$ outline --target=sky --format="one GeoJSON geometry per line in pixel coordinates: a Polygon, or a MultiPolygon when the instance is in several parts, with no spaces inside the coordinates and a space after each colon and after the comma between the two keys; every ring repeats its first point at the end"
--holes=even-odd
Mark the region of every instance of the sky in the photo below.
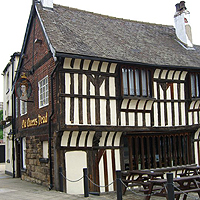
{"type": "MultiPolygon", "coordinates": [[[[114,0],[54,0],[54,3],[84,10],[105,15],[127,19],[159,24],[170,25],[174,25],[174,18],[173,18],[175,11],[175,4],[181,2],[177,0],[122,0],[124,1],[114,0]]],[[[3,100],[3,77],[1,74],[9,61],[11,56],[15,52],[20,52],[22,47],[23,41],[28,20],[32,3],[32,0],[5,0],[1,1],[0,8],[0,19],[1,29],[0,46],[1,44],[0,53],[0,102],[4,101],[3,100]]],[[[188,11],[190,11],[190,15],[192,31],[193,41],[194,44],[200,45],[200,16],[199,12],[200,6],[200,0],[185,0],[188,11]]]]}

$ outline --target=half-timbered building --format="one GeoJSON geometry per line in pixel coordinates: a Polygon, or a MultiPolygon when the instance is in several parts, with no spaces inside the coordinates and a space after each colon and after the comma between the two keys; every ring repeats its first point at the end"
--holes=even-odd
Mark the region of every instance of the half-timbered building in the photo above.
{"type": "MultiPolygon", "coordinates": [[[[200,46],[192,45],[191,30],[189,19],[189,14],[183,2],[176,5],[175,23],[176,27],[120,19],[53,4],[54,2],[41,0],[33,3],[22,48],[17,77],[27,78],[32,86],[32,93],[28,100],[18,102],[19,107],[18,111],[20,116],[16,123],[16,149],[18,157],[18,175],[25,179],[59,189],[59,168],[69,180],[76,180],[82,176],[82,168],[88,167],[88,175],[96,184],[107,185],[116,179],[115,171],[122,169],[146,169],[189,164],[200,162],[199,148],[200,94],[200,46]]],[[[82,181],[75,183],[67,181],[64,186],[67,193],[83,193],[82,181]]],[[[115,189],[115,183],[100,190],[103,191],[111,191],[115,189]]],[[[99,189],[91,184],[90,189],[95,191],[99,189]]]]}

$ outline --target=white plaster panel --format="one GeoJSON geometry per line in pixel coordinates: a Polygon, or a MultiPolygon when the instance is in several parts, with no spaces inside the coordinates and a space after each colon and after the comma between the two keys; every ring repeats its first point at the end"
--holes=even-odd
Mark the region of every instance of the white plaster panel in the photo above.
{"type": "Polygon", "coordinates": [[[168,74],[167,80],[168,79],[172,80],[171,79],[173,78],[174,70],[170,70],[168,74]]]}
{"type": "Polygon", "coordinates": [[[95,95],[95,89],[94,85],[90,82],[90,95],[95,95]]]}
{"type": "Polygon", "coordinates": [[[87,76],[83,74],[82,77],[82,93],[83,95],[87,95],[87,76]]]}
{"type": "Polygon", "coordinates": [[[127,109],[127,105],[129,100],[128,99],[124,99],[121,106],[121,109],[127,109]]]}
{"type": "Polygon", "coordinates": [[[146,105],[146,109],[145,107],[146,110],[151,110],[152,108],[153,101],[148,101],[146,105]]]}
{"type": "Polygon", "coordinates": [[[136,109],[136,105],[138,101],[139,100],[131,100],[129,104],[129,109],[136,109]]]}
{"type": "MultiPolygon", "coordinates": [[[[113,181],[113,174],[112,159],[112,155],[111,150],[106,150],[107,160],[107,165],[108,169],[107,167],[108,171],[108,184],[112,183],[113,181]]],[[[109,191],[113,191],[113,184],[109,185],[108,189],[109,191]]]]}
{"type": "Polygon", "coordinates": [[[125,112],[121,112],[121,126],[125,126],[126,124],[125,112]]]}
{"type": "Polygon", "coordinates": [[[62,137],[61,142],[61,146],[67,146],[69,137],[70,131],[64,131],[62,137]]]}
{"type": "Polygon", "coordinates": [[[92,66],[91,71],[98,71],[99,61],[94,61],[92,66]]]}
{"type": "Polygon", "coordinates": [[[174,80],[179,80],[179,78],[181,71],[176,71],[174,76],[174,80]]]}
{"type": "Polygon", "coordinates": [[[181,111],[182,117],[181,115],[182,125],[186,125],[186,115],[185,108],[185,104],[183,101],[181,104],[181,111]]]}
{"type": "Polygon", "coordinates": [[[103,62],[100,70],[102,72],[106,72],[107,71],[108,63],[109,62],[103,62]]]}
{"type": "Polygon", "coordinates": [[[164,116],[165,111],[164,107],[164,103],[161,102],[160,105],[161,113],[160,111],[161,115],[161,126],[165,126],[165,114],[164,116]]]}
{"type": "Polygon", "coordinates": [[[158,99],[156,98],[158,98],[157,89],[157,83],[155,82],[153,83],[154,91],[154,98],[158,99]]]}
{"type": "Polygon", "coordinates": [[[105,96],[105,80],[104,80],[100,88],[100,96],[105,96]]]}
{"type": "Polygon", "coordinates": [[[87,131],[82,131],[81,134],[79,141],[79,147],[84,147],[85,146],[85,142],[87,133],[87,131]]]}
{"type": "Polygon", "coordinates": [[[110,132],[107,140],[106,146],[112,146],[113,137],[115,133],[116,132],[110,132]]]}
{"type": "Polygon", "coordinates": [[[121,170],[121,162],[120,155],[120,151],[121,150],[117,149],[113,152],[115,152],[115,166],[116,170],[121,170]]]}
{"type": "Polygon", "coordinates": [[[185,80],[186,76],[188,72],[187,71],[183,71],[181,75],[180,80],[185,80]]]}
{"type": "Polygon", "coordinates": [[[178,103],[176,102],[174,103],[174,107],[175,121],[175,125],[178,126],[179,124],[179,110],[178,103]]]}
{"type": "Polygon", "coordinates": [[[200,101],[197,101],[194,107],[196,108],[194,109],[198,109],[200,104],[200,101]]]}
{"type": "Polygon", "coordinates": [[[83,70],[88,70],[90,62],[92,61],[90,60],[84,60],[83,66],[83,70]]]}
{"type": "Polygon", "coordinates": [[[167,105],[167,114],[168,124],[166,125],[171,126],[172,126],[172,106],[170,102],[168,102],[167,105]]]}
{"type": "Polygon", "coordinates": [[[150,113],[145,113],[145,116],[146,126],[150,127],[151,125],[151,117],[150,113]]]}
{"type": "Polygon", "coordinates": [[[192,101],[190,105],[190,109],[193,109],[194,107],[194,103],[195,105],[196,101],[192,101]]]}
{"type": "Polygon", "coordinates": [[[80,67],[81,59],[75,59],[74,65],[73,68],[76,69],[80,69],[80,67]]]}
{"type": "Polygon", "coordinates": [[[116,88],[115,83],[115,78],[113,77],[109,77],[109,95],[113,97],[114,96],[115,97],[116,96],[115,91],[116,88]]]}
{"type": "Polygon", "coordinates": [[[156,69],[154,73],[154,78],[158,78],[160,74],[160,69],[156,69]]]}
{"type": "Polygon", "coordinates": [[[115,73],[117,64],[113,63],[112,63],[110,67],[110,73],[115,73]]]}
{"type": "Polygon", "coordinates": [[[175,100],[178,100],[178,94],[177,83],[173,83],[174,97],[175,100]]]}
{"type": "MultiPolygon", "coordinates": [[[[104,167],[104,163],[103,156],[102,156],[99,163],[99,177],[100,185],[103,186],[105,185],[105,176],[104,167]]],[[[100,187],[100,192],[105,192],[105,187],[100,187]]]]}
{"type": "Polygon", "coordinates": [[[198,124],[197,112],[195,110],[194,115],[194,124],[198,124]]]}
{"type": "Polygon", "coordinates": [[[106,125],[106,108],[105,110],[106,106],[106,100],[105,99],[101,99],[100,102],[100,124],[102,125],[106,125]]]}
{"type": "Polygon", "coordinates": [[[168,70],[163,70],[161,74],[161,79],[166,79],[166,75],[168,70]]]}
{"type": "Polygon", "coordinates": [[[64,69],[72,69],[72,67],[70,65],[72,58],[65,58],[63,66],[64,69]]]}
{"type": "Polygon", "coordinates": [[[188,124],[191,125],[192,125],[192,112],[188,112],[188,124]]]}
{"type": "Polygon", "coordinates": [[[69,73],[65,73],[65,92],[66,94],[70,94],[70,90],[71,78],[69,73]]]}
{"type": "Polygon", "coordinates": [[[120,142],[122,134],[122,132],[117,132],[114,143],[114,146],[120,146],[120,142]]]}
{"type": "Polygon", "coordinates": [[[94,131],[90,131],[87,142],[87,147],[92,147],[93,142],[93,138],[95,133],[94,131]]]}
{"type": "Polygon", "coordinates": [[[74,124],[79,124],[79,102],[78,98],[74,98],[74,124]]]}
{"type": "Polygon", "coordinates": [[[95,103],[95,99],[90,99],[90,106],[91,120],[91,125],[95,125],[96,123],[96,116],[95,103]]]}
{"type": "Polygon", "coordinates": [[[168,87],[167,91],[166,89],[166,98],[167,100],[171,100],[171,87],[168,87]]]}
{"type": "Polygon", "coordinates": [[[83,98],[82,101],[83,117],[84,115],[83,119],[83,123],[84,125],[88,124],[87,119],[87,99],[83,98]]]}
{"type": "Polygon", "coordinates": [[[138,109],[143,110],[144,110],[144,107],[146,100],[140,100],[138,105],[138,109]]]}
{"type": "Polygon", "coordinates": [[[180,99],[183,100],[185,99],[185,92],[184,83],[181,83],[180,86],[180,99]]]}
{"type": "Polygon", "coordinates": [[[154,112],[154,126],[158,126],[158,109],[157,104],[155,101],[153,106],[154,112]]]}
{"type": "Polygon", "coordinates": [[[73,131],[70,143],[70,147],[76,147],[76,143],[78,134],[80,132],[76,131],[73,131]]]}
{"type": "Polygon", "coordinates": [[[129,117],[129,126],[135,126],[135,113],[131,112],[128,113],[129,117]]]}
{"type": "Polygon", "coordinates": [[[70,117],[70,98],[66,97],[65,100],[65,123],[67,124],[71,124],[70,117]]]}
{"type": "Polygon", "coordinates": [[[143,126],[143,117],[142,113],[137,113],[138,117],[138,126],[143,126]]]}
{"type": "Polygon", "coordinates": [[[105,139],[108,133],[109,132],[102,132],[102,137],[100,139],[99,146],[104,146],[105,142],[105,139]]]}
{"type": "Polygon", "coordinates": [[[162,88],[159,84],[160,94],[160,99],[162,99],[163,101],[164,97],[164,93],[162,88]]]}
{"type": "Polygon", "coordinates": [[[78,74],[74,74],[74,94],[79,94],[78,91],[78,74]]]}
{"type": "Polygon", "coordinates": [[[113,126],[117,125],[117,120],[116,105],[116,100],[110,100],[110,115],[111,125],[115,125],[113,126]]]}

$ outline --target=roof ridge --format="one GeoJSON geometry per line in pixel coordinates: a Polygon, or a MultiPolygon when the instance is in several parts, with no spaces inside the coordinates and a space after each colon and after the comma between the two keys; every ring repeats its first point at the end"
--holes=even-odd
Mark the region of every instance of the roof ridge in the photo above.
{"type": "Polygon", "coordinates": [[[104,14],[92,12],[93,11],[88,11],[77,8],[67,6],[58,4],[54,4],[54,6],[58,6],[70,9],[71,10],[79,11],[84,12],[86,13],[95,15],[109,18],[111,19],[122,20],[129,22],[133,22],[141,24],[152,25],[166,27],[170,28],[174,28],[173,25],[160,24],[148,22],[141,21],[129,19],[117,17],[112,16],[104,14]]]}

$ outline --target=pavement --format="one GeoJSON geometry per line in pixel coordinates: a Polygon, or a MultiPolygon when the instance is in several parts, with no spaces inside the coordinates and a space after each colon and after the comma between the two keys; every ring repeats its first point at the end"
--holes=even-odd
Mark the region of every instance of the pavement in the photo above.
{"type": "MultiPolygon", "coordinates": [[[[116,192],[103,193],[99,196],[93,195],[90,194],[90,196],[86,198],[82,195],[70,195],[63,192],[56,191],[54,190],[50,190],[47,188],[43,186],[33,183],[21,180],[20,178],[12,178],[12,177],[5,174],[5,164],[0,164],[0,199],[3,200],[37,200],[35,199],[46,200],[50,199],[63,200],[67,199],[70,200],[96,200],[100,199],[105,200],[117,200],[117,196],[116,192]]],[[[125,195],[123,195],[123,200],[141,200],[145,199],[144,194],[135,190],[138,193],[136,194],[130,191],[127,191],[125,195]]],[[[191,200],[198,199],[198,197],[196,194],[192,195],[192,196],[187,198],[187,200],[191,200]]],[[[151,197],[151,200],[160,200],[165,199],[167,198],[157,197],[151,197]]]]}

